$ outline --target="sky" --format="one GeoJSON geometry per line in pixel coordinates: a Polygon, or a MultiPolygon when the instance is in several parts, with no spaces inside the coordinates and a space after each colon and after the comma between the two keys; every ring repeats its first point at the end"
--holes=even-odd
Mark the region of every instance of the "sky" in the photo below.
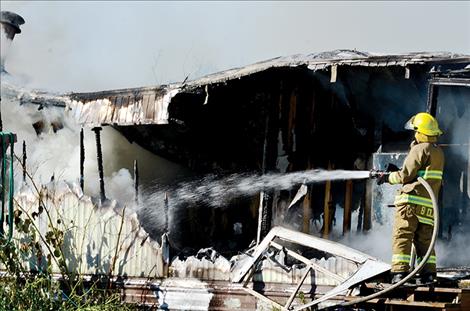
{"type": "Polygon", "coordinates": [[[29,86],[63,92],[74,91],[90,91],[155,85],[197,78],[203,75],[280,56],[312,53],[337,49],[355,49],[362,51],[385,53],[401,53],[423,51],[445,51],[470,54],[470,2],[416,1],[380,2],[372,1],[292,2],[270,1],[254,2],[214,2],[90,1],[2,1],[1,9],[15,12],[24,17],[26,24],[22,26],[22,33],[15,38],[7,59],[6,68],[9,72],[24,79],[29,86]]]}

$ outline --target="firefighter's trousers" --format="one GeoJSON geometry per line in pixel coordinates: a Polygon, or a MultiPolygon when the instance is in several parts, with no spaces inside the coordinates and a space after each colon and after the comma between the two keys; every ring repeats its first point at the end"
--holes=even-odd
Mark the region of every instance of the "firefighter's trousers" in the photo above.
{"type": "MultiPolygon", "coordinates": [[[[423,223],[419,221],[417,216],[421,212],[422,206],[410,204],[396,206],[396,209],[393,230],[392,243],[393,258],[392,256],[392,272],[409,272],[410,268],[410,264],[412,244],[414,244],[416,251],[417,265],[420,261],[424,256],[431,242],[433,229],[433,225],[423,223]]],[[[421,272],[421,274],[436,272],[436,258],[434,250],[421,272]]]]}

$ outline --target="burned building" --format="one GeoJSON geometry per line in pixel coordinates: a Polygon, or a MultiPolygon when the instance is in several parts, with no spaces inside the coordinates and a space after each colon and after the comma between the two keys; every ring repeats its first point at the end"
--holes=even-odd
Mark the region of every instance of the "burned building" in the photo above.
{"type": "MultiPolygon", "coordinates": [[[[455,288],[457,282],[470,277],[468,269],[440,270],[442,284],[452,284],[453,288],[402,288],[379,299],[369,296],[387,291],[386,274],[391,266],[376,258],[331,240],[352,232],[372,232],[387,220],[393,186],[377,186],[367,180],[370,168],[380,169],[389,162],[400,165],[412,137],[402,127],[412,114],[426,110],[437,116],[445,132],[441,142],[449,160],[446,168],[447,180],[441,200],[441,236],[449,241],[454,233],[466,229],[461,225],[468,219],[470,56],[447,53],[415,53],[396,55],[380,55],[348,50],[282,57],[180,83],[150,87],[86,93],[53,94],[20,90],[2,79],[2,109],[6,101],[10,128],[18,122],[28,128],[17,139],[30,135],[39,146],[48,143],[47,147],[32,149],[44,157],[57,144],[69,143],[70,148],[53,159],[66,158],[65,166],[71,173],[65,177],[58,164],[45,171],[47,179],[34,178],[24,142],[22,158],[9,159],[21,172],[16,172],[15,209],[30,217],[29,221],[15,220],[16,230],[11,238],[27,254],[28,231],[61,240],[51,251],[33,242],[38,251],[20,262],[28,273],[49,269],[57,279],[63,280],[61,264],[81,276],[86,284],[104,276],[121,294],[124,301],[166,310],[259,310],[266,309],[299,310],[356,304],[362,308],[386,309],[390,306],[403,308],[462,309],[469,303],[469,290],[455,288]],[[109,163],[138,144],[137,154],[150,153],[149,162],[160,161],[161,165],[147,166],[128,155],[124,177],[133,181],[110,193],[109,163]],[[307,178],[309,173],[322,174],[318,169],[350,173],[316,182],[307,178]],[[95,175],[85,175],[85,160],[96,157],[95,175]],[[116,136],[134,144],[119,142],[121,149],[102,149],[103,144],[114,144],[116,136]],[[165,173],[163,167],[172,165],[176,168],[165,173]],[[92,137],[92,144],[84,142],[87,135],[92,137]],[[10,116],[20,111],[21,118],[10,116]]],[[[8,17],[6,33],[12,38],[24,21],[2,13],[2,27],[8,17]]],[[[6,268],[0,263],[0,277],[6,268]]]]}
{"type": "MultiPolygon", "coordinates": [[[[311,169],[371,169],[374,165],[374,153],[388,153],[406,152],[411,136],[402,127],[409,117],[431,105],[428,93],[430,72],[444,73],[450,70],[466,72],[470,60],[468,56],[443,53],[420,53],[400,55],[375,55],[356,51],[340,50],[331,52],[278,58],[200,78],[192,81],[155,87],[120,90],[106,92],[71,94],[72,101],[68,107],[79,122],[85,126],[113,126],[128,139],[159,155],[188,168],[197,176],[212,174],[225,175],[242,172],[254,172],[261,174],[293,172],[311,169]]],[[[336,207],[344,208],[344,232],[354,226],[369,231],[377,215],[380,220],[380,206],[375,206],[370,194],[374,188],[363,181],[345,181],[310,185],[306,197],[288,214],[286,208],[298,189],[280,191],[271,189],[260,196],[235,199],[227,203],[231,209],[197,209],[187,208],[181,218],[191,217],[190,225],[174,229],[187,231],[182,237],[188,244],[197,247],[214,245],[218,237],[223,241],[234,237],[232,227],[238,221],[245,231],[243,244],[248,245],[256,234],[258,208],[261,202],[263,236],[272,225],[289,223],[304,232],[317,231],[327,237],[332,228],[336,207]],[[360,216],[358,223],[351,224],[350,212],[358,209],[360,216]],[[320,227],[312,226],[318,220],[320,227]]],[[[448,111],[447,107],[454,105],[459,112],[454,121],[468,125],[468,88],[462,88],[452,102],[439,107],[440,114],[448,111]]],[[[460,205],[451,205],[461,213],[468,207],[468,191],[461,187],[460,192],[465,199],[460,205]]],[[[467,180],[466,160],[468,153],[462,159],[462,166],[447,169],[459,171],[462,180],[467,180]]],[[[453,133],[453,123],[445,123],[444,132],[453,133]]],[[[443,228],[448,231],[452,220],[444,220],[443,228]]],[[[460,146],[469,146],[467,141],[459,141],[460,146]]],[[[462,129],[458,133],[469,133],[462,129]]]]}

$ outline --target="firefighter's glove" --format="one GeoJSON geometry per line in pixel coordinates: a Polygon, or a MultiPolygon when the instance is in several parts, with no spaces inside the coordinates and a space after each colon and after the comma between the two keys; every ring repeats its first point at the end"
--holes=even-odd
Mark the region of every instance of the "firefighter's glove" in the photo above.
{"type": "Polygon", "coordinates": [[[381,185],[387,182],[388,182],[389,177],[391,172],[388,172],[380,171],[378,172],[377,173],[377,185],[381,185]]]}
{"type": "Polygon", "coordinates": [[[389,163],[386,168],[386,172],[395,172],[400,170],[397,166],[392,163],[389,163]]]}

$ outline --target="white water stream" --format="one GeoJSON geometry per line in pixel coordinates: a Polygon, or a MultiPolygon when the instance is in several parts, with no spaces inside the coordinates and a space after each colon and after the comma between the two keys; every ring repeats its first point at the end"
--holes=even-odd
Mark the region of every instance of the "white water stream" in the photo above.
{"type": "MultiPolygon", "coordinates": [[[[327,181],[358,179],[364,179],[369,178],[370,171],[358,171],[336,170],[332,171],[322,170],[310,170],[290,173],[276,173],[263,175],[245,174],[234,174],[227,177],[217,178],[211,175],[198,180],[179,184],[173,189],[166,189],[165,191],[170,198],[169,203],[170,207],[178,206],[187,203],[201,203],[209,206],[216,207],[222,206],[232,199],[239,197],[248,197],[256,194],[262,191],[275,190],[287,190],[292,188],[301,184],[308,184],[327,181]]],[[[162,201],[163,191],[154,191],[148,198],[147,204],[154,202],[156,206],[162,201]]]]}

